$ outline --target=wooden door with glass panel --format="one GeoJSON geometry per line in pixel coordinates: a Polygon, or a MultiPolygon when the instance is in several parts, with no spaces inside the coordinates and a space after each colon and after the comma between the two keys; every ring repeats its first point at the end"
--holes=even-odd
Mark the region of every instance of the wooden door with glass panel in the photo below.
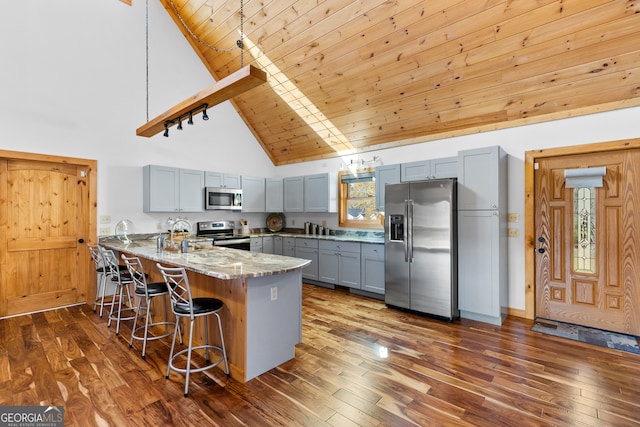
{"type": "Polygon", "coordinates": [[[639,275],[640,225],[640,155],[637,149],[602,153],[584,154],[540,159],[535,172],[536,316],[549,319],[635,335],[640,335],[639,275]],[[565,174],[585,175],[586,168],[602,168],[606,169],[601,185],[589,181],[587,177],[578,179],[575,185],[567,185],[565,174]]]}

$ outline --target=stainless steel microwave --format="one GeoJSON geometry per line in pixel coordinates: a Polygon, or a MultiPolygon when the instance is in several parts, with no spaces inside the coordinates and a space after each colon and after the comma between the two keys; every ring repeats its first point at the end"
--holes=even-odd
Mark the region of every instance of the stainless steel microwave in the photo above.
{"type": "Polygon", "coordinates": [[[236,188],[214,187],[206,187],[204,196],[205,200],[205,210],[220,210],[241,211],[242,207],[242,190],[236,188]]]}

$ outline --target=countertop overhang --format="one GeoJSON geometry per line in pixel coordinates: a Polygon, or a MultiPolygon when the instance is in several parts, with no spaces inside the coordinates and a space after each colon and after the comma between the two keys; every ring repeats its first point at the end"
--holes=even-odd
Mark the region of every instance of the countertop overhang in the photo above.
{"type": "Polygon", "coordinates": [[[168,250],[158,251],[156,239],[138,239],[134,237],[128,243],[115,237],[100,238],[100,244],[107,248],[152,260],[167,265],[182,267],[201,274],[226,280],[274,275],[301,269],[312,262],[309,260],[272,254],[258,253],[235,249],[204,245],[193,245],[188,253],[184,253],[168,250]]]}

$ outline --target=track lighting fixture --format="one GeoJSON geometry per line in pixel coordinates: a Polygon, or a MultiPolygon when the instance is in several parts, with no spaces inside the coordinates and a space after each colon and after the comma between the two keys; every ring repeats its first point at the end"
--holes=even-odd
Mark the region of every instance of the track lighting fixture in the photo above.
{"type": "Polygon", "coordinates": [[[187,118],[187,123],[191,125],[193,124],[193,115],[201,111],[202,111],[202,120],[208,120],[209,118],[206,111],[208,104],[205,103],[198,106],[171,120],[166,120],[164,123],[164,136],[167,137],[169,136],[169,127],[177,124],[177,130],[183,130],[182,121],[187,118]]]}

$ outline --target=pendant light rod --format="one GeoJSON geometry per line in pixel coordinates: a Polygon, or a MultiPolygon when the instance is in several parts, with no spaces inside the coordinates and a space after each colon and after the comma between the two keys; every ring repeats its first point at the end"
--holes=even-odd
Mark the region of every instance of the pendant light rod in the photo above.
{"type": "Polygon", "coordinates": [[[177,119],[195,109],[202,104],[207,104],[208,108],[212,107],[245,92],[266,82],[266,72],[252,65],[248,65],[221,79],[211,86],[184,100],[165,112],[156,117],[140,127],[136,130],[136,135],[140,136],[149,137],[153,136],[165,130],[165,124],[170,123],[178,123],[177,119]]]}

